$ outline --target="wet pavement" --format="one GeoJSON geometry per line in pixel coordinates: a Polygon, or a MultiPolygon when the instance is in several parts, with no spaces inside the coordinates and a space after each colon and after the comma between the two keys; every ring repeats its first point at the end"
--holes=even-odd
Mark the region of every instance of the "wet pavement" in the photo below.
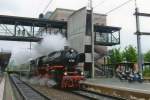
{"type": "Polygon", "coordinates": [[[142,82],[144,83],[134,82],[131,83],[125,80],[123,80],[123,81],[116,78],[96,78],[94,79],[87,79],[86,82],[89,83],[97,85],[99,85],[111,87],[123,89],[132,90],[134,91],[135,89],[135,91],[148,92],[150,93],[150,83],[146,83],[142,82]]]}

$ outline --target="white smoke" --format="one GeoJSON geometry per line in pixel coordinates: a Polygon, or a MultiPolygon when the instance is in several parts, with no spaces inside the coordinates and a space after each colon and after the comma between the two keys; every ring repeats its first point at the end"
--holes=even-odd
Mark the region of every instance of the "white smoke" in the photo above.
{"type": "Polygon", "coordinates": [[[16,47],[14,48],[13,48],[11,56],[10,63],[13,59],[15,65],[22,64],[25,62],[27,62],[30,57],[31,57],[30,52],[30,51],[24,48],[16,47]]]}
{"type": "Polygon", "coordinates": [[[52,35],[47,35],[43,36],[43,40],[39,43],[37,43],[34,45],[33,45],[31,50],[26,48],[19,49],[21,48],[19,47],[15,47],[12,51],[12,55],[10,61],[13,60],[16,66],[17,65],[23,64],[28,62],[32,59],[34,59],[44,55],[46,55],[54,51],[61,50],[63,50],[65,45],[66,47],[68,44],[66,38],[64,37],[60,34],[50,34],[52,35]]]}
{"type": "Polygon", "coordinates": [[[68,45],[66,39],[67,38],[65,38],[60,34],[54,35],[56,34],[50,34],[52,35],[48,35],[44,36],[42,42],[36,45],[35,48],[37,51],[38,52],[43,55],[46,55],[51,52],[64,49],[64,46],[68,45]]]}

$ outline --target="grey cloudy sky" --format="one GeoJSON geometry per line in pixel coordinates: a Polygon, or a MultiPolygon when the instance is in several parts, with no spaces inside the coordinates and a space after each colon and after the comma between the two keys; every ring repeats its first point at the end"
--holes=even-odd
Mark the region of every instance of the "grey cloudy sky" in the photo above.
{"type": "MultiPolygon", "coordinates": [[[[136,36],[134,35],[135,29],[135,18],[133,15],[135,7],[134,4],[133,0],[131,2],[120,8],[108,14],[107,19],[107,25],[117,26],[122,27],[121,34],[121,45],[118,46],[121,47],[123,47],[122,48],[130,44],[136,46],[136,36]]],[[[30,17],[38,17],[38,14],[42,12],[49,1],[50,0],[0,0],[0,15],[4,15],[2,14],[9,15],[19,16],[30,17]]],[[[88,4],[88,0],[53,0],[51,4],[48,8],[47,11],[49,10],[52,11],[56,9],[54,8],[61,8],[74,9],[76,10],[84,6],[87,6],[88,4]]],[[[105,14],[105,13],[119,5],[128,0],[93,0],[94,13],[95,12],[97,13],[101,13],[105,14]]],[[[150,13],[150,9],[149,4],[150,6],[150,1],[148,0],[137,0],[138,7],[139,7],[141,12],[145,12],[150,13]]],[[[150,49],[150,43],[149,45],[150,40],[150,36],[142,36],[142,51],[144,52],[150,49]]],[[[141,18],[141,31],[149,31],[150,33],[150,27],[149,29],[150,23],[150,19],[148,18],[141,18]]],[[[0,41],[0,48],[7,48],[5,49],[13,48],[14,45],[22,45],[22,43],[10,42],[6,42],[0,41]]],[[[28,43],[25,47],[29,47],[28,43]]]]}

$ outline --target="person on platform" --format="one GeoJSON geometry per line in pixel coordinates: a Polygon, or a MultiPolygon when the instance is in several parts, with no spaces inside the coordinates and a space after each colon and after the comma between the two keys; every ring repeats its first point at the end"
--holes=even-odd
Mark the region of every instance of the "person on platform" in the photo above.
{"type": "Polygon", "coordinates": [[[139,67],[137,63],[135,63],[134,66],[133,70],[134,80],[138,80],[142,78],[140,74],[139,67]]]}
{"type": "Polygon", "coordinates": [[[124,67],[123,66],[119,64],[117,68],[116,69],[116,73],[117,77],[118,77],[123,80],[124,78],[125,73],[124,72],[124,67]]]}

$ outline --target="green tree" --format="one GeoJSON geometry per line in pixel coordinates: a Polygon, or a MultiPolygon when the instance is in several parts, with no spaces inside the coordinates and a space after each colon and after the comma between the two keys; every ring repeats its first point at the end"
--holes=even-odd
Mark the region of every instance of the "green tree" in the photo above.
{"type": "MultiPolygon", "coordinates": [[[[150,71],[149,64],[148,66],[144,66],[143,76],[144,75],[146,77],[150,77],[150,71]]],[[[144,54],[144,62],[150,62],[150,50],[148,51],[144,54]]]]}
{"type": "Polygon", "coordinates": [[[123,54],[123,59],[124,59],[128,62],[136,62],[137,60],[137,52],[136,48],[131,45],[130,45],[128,46],[124,49],[124,50],[122,54],[123,54]]]}
{"type": "Polygon", "coordinates": [[[116,48],[111,50],[110,61],[111,64],[117,64],[121,62],[122,62],[122,54],[119,47],[118,49],[116,48]]]}
{"type": "Polygon", "coordinates": [[[144,54],[144,61],[146,62],[150,62],[150,50],[144,54]]]}

